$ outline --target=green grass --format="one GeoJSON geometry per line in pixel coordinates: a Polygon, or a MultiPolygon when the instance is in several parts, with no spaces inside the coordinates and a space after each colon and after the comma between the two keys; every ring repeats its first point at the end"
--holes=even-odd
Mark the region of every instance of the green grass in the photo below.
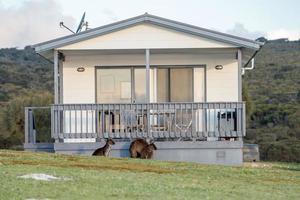
{"type": "Polygon", "coordinates": [[[272,163],[264,163],[246,164],[242,167],[230,167],[173,162],[165,162],[150,160],[124,159],[117,159],[98,157],[70,156],[44,153],[34,153],[2,150],[0,153],[0,199],[25,199],[29,198],[40,199],[132,199],[245,199],[300,199],[300,164],[272,163]],[[41,181],[17,178],[20,176],[29,173],[45,173],[51,175],[70,178],[72,180],[41,181]]]}

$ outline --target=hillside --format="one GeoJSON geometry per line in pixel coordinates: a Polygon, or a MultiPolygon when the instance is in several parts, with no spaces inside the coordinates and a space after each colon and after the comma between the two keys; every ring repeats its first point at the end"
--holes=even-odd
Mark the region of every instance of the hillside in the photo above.
{"type": "MultiPolygon", "coordinates": [[[[300,162],[300,41],[290,42],[279,40],[277,41],[269,41],[258,54],[256,60],[256,68],[251,71],[247,71],[243,78],[244,96],[248,103],[247,110],[248,117],[247,142],[258,143],[260,147],[262,159],[269,160],[300,162]]],[[[34,53],[32,49],[28,47],[23,50],[12,49],[0,49],[0,148],[8,148],[13,146],[22,144],[23,140],[23,106],[28,105],[35,106],[48,104],[52,102],[53,75],[51,63],[34,53]]]]}
{"type": "Polygon", "coordinates": [[[262,159],[271,160],[294,161],[300,162],[300,41],[288,42],[279,40],[267,42],[257,56],[255,69],[251,71],[247,71],[243,81],[245,88],[248,92],[248,96],[250,96],[253,109],[249,112],[249,116],[247,132],[247,138],[249,142],[258,143],[260,146],[262,159]]]}
{"type": "Polygon", "coordinates": [[[0,49],[0,148],[10,148],[23,143],[24,139],[24,106],[36,106],[49,105],[52,101],[53,75],[52,64],[35,53],[31,48],[28,47],[23,50],[19,50],[14,48],[6,49],[0,49]]]}
{"type": "Polygon", "coordinates": [[[300,199],[300,178],[299,174],[300,168],[299,164],[257,163],[247,164],[243,167],[229,167],[188,163],[164,162],[151,160],[123,159],[118,159],[99,157],[72,156],[42,153],[36,153],[9,151],[0,151],[0,173],[1,177],[0,182],[0,199],[117,199],[220,199],[270,199],[274,200],[279,199],[300,199]],[[55,176],[56,180],[48,181],[28,179],[22,179],[21,176],[27,176],[33,173],[37,173],[47,175],[55,176]]]}
{"type": "Polygon", "coordinates": [[[23,50],[18,50],[14,48],[4,49],[0,49],[0,105],[12,99],[18,95],[21,95],[29,91],[34,91],[47,90],[52,91],[53,85],[53,81],[52,64],[35,53],[31,48],[28,47],[23,50]]]}

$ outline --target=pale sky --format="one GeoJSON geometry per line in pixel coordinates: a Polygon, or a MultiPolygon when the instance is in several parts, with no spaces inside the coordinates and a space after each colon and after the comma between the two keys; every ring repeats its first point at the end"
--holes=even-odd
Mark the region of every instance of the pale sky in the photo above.
{"type": "Polygon", "coordinates": [[[13,47],[22,47],[69,34],[69,32],[59,27],[59,22],[62,21],[72,29],[76,29],[82,14],[86,10],[86,19],[92,28],[139,15],[147,12],[151,14],[187,23],[198,26],[232,34],[252,39],[263,36],[269,39],[286,38],[297,41],[300,37],[300,0],[192,0],[0,0],[0,17],[1,21],[0,42],[0,48],[13,47]]]}

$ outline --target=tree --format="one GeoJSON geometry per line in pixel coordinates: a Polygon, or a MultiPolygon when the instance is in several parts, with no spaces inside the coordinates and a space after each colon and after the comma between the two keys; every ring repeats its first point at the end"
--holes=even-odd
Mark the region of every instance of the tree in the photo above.
{"type": "Polygon", "coordinates": [[[11,147],[15,145],[21,145],[24,141],[24,107],[29,106],[49,106],[52,102],[53,97],[51,93],[42,91],[37,91],[33,92],[28,92],[22,96],[17,97],[12,100],[2,107],[0,111],[0,148],[7,148],[11,147]]]}

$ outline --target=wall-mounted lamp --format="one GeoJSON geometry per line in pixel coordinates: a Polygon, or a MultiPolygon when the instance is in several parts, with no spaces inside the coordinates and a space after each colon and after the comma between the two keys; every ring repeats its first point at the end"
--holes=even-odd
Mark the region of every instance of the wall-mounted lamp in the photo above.
{"type": "Polygon", "coordinates": [[[84,72],[85,70],[85,68],[83,67],[78,67],[77,70],[79,72],[84,72]]]}
{"type": "Polygon", "coordinates": [[[223,69],[223,65],[216,65],[215,68],[217,70],[222,70],[223,69]]]}

